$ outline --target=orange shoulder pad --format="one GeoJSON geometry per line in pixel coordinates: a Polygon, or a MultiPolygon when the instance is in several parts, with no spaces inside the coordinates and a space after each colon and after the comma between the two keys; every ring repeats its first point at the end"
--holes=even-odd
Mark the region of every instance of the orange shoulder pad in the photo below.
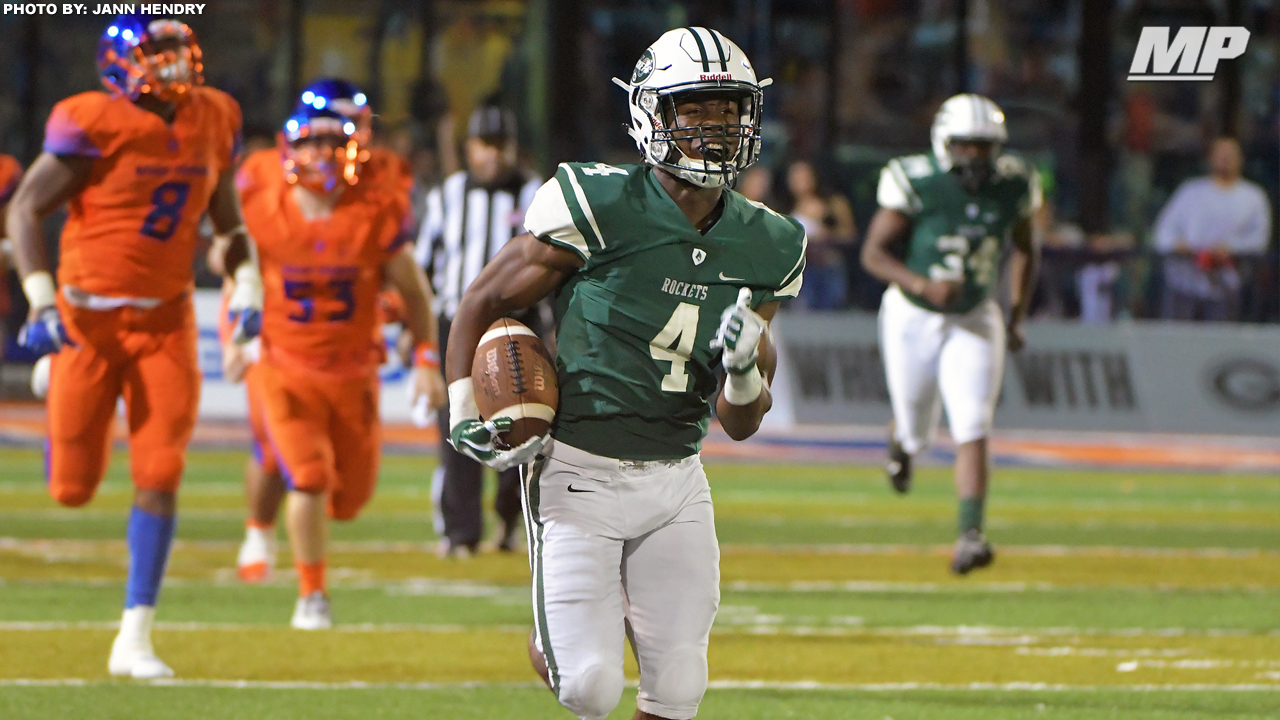
{"type": "Polygon", "coordinates": [[[243,149],[242,130],[242,114],[238,102],[228,94],[218,89],[202,85],[192,87],[191,99],[200,101],[210,106],[216,116],[211,124],[211,128],[214,135],[221,138],[232,138],[227,154],[223,158],[222,170],[233,168],[243,149]]]}
{"type": "Polygon", "coordinates": [[[236,185],[243,199],[253,193],[261,190],[283,180],[283,171],[281,161],[281,154],[279,148],[265,148],[254,152],[248,156],[238,170],[236,176],[236,185]]]}
{"type": "Polygon", "coordinates": [[[127,99],[112,97],[103,92],[89,91],[66,98],[55,105],[46,124],[44,151],[57,155],[81,155],[93,157],[108,157],[124,143],[130,133],[130,124],[124,111],[131,105],[127,99]]]}

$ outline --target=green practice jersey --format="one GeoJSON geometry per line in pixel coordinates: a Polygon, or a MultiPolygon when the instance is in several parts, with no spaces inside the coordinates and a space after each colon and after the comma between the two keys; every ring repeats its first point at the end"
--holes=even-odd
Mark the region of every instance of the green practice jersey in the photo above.
{"type": "MultiPolygon", "coordinates": [[[[967,313],[990,296],[998,280],[1000,259],[1014,227],[1038,208],[1041,202],[1038,175],[1023,160],[1011,155],[1002,155],[996,161],[993,176],[973,195],[963,188],[956,174],[941,169],[933,155],[917,155],[892,159],[881,173],[878,191],[879,205],[908,214],[913,222],[905,263],[910,270],[930,279],[963,282],[963,290],[955,304],[945,310],[949,313],[967,313]]],[[[942,312],[924,299],[903,289],[904,294],[914,304],[933,311],[942,312]]]]}
{"type": "Polygon", "coordinates": [[[799,293],[804,264],[805,236],[798,223],[726,189],[723,214],[705,235],[698,233],[647,166],[566,163],[537,193],[526,214],[526,228],[540,239],[578,254],[586,263],[562,288],[557,298],[557,364],[561,397],[552,436],[574,447],[605,457],[641,460],[682,458],[698,452],[708,427],[717,380],[713,372],[721,352],[711,348],[724,309],[736,303],[740,287],[751,288],[753,307],[799,293]]]}

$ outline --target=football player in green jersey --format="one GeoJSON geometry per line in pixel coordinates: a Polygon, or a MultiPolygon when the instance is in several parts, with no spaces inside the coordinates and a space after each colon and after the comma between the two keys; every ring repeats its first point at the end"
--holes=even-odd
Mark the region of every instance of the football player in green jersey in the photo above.
{"type": "Polygon", "coordinates": [[[881,173],[878,191],[879,210],[872,220],[862,251],[862,264],[872,275],[889,284],[880,309],[881,344],[893,413],[886,469],[894,489],[903,494],[911,487],[911,457],[929,445],[936,431],[941,407],[945,406],[956,453],[955,479],[960,501],[958,538],[950,566],[958,575],[989,564],[995,556],[982,531],[990,463],[988,443],[995,405],[1000,391],[1005,349],[1017,351],[1024,345],[1020,325],[1026,314],[1040,253],[1031,218],[1041,202],[1037,173],[1019,158],[999,152],[1007,137],[1004,115],[994,102],[982,96],[963,93],[947,100],[938,111],[932,129],[933,154],[892,159],[881,173]],[[1011,312],[1007,322],[992,295],[1000,276],[999,260],[1011,241],[1011,312]]]}
{"type": "Polygon", "coordinates": [[[526,233],[512,240],[468,287],[456,314],[447,351],[452,443],[461,451],[499,468],[532,461],[523,479],[533,585],[535,625],[529,657],[561,703],[580,718],[602,718],[614,710],[623,689],[624,636],[630,638],[641,671],[636,718],[692,719],[707,686],[707,642],[719,600],[718,552],[709,488],[699,455],[713,405],[726,434],[739,441],[753,435],[772,401],[768,385],[777,361],[767,328],[781,300],[799,293],[806,240],[800,225],[731,190],[736,176],[754,162],[759,152],[762,87],[742,50],[716,31],[695,27],[668,31],[645,51],[628,82],[615,81],[627,91],[632,121],[630,132],[643,156],[642,165],[564,164],[537,193],[526,215],[526,233]],[[469,375],[478,342],[493,321],[554,293],[558,304],[557,365],[561,401],[548,438],[534,438],[516,448],[496,448],[493,437],[510,421],[480,421],[469,375]]]}

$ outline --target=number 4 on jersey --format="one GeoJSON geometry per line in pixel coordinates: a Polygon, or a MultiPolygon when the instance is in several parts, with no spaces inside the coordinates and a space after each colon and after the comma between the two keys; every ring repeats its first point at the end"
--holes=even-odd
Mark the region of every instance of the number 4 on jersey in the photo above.
{"type": "Polygon", "coordinates": [[[596,175],[607,176],[612,174],[627,175],[627,170],[602,163],[596,163],[594,167],[590,168],[582,168],[583,175],[592,176],[596,175]]]}
{"type": "Polygon", "coordinates": [[[671,362],[670,372],[662,378],[661,389],[667,392],[687,392],[689,378],[685,370],[686,363],[690,357],[694,347],[699,317],[699,306],[681,302],[664,327],[650,343],[650,353],[653,360],[671,362]]]}

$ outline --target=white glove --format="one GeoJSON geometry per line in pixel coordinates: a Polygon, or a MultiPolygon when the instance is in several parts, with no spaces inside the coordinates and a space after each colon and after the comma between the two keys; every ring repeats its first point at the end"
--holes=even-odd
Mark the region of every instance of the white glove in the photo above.
{"type": "Polygon", "coordinates": [[[758,347],[767,325],[762,317],[750,308],[751,290],[745,287],[740,289],[737,303],[725,309],[722,314],[720,326],[710,345],[713,349],[723,348],[722,365],[729,374],[741,375],[749,372],[755,368],[758,354],[758,347]]]}
{"type": "Polygon", "coordinates": [[[550,442],[550,434],[531,438],[514,448],[499,449],[494,441],[513,424],[511,418],[499,418],[489,421],[481,421],[474,399],[474,389],[469,376],[453,382],[448,387],[450,402],[450,444],[459,452],[500,471],[531,462],[550,442]]]}

